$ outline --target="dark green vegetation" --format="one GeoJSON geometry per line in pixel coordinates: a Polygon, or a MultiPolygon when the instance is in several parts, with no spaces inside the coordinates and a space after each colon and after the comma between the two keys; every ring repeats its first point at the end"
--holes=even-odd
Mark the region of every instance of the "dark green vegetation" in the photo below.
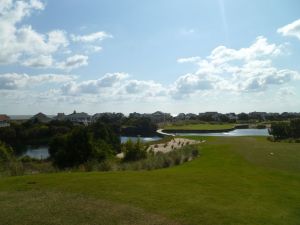
{"type": "Polygon", "coordinates": [[[136,143],[133,143],[130,138],[122,147],[123,147],[122,151],[124,154],[124,161],[135,161],[146,158],[147,156],[147,150],[148,146],[144,146],[141,142],[139,138],[136,143]]]}
{"type": "Polygon", "coordinates": [[[0,221],[4,224],[137,224],[216,224],[220,225],[225,224],[250,224],[292,225],[299,224],[300,218],[300,144],[296,143],[268,142],[265,138],[247,137],[209,137],[206,143],[200,145],[201,156],[190,162],[166,169],[147,171],[136,171],[40,174],[32,176],[10,177],[0,179],[0,221]]]}
{"type": "MultiPolygon", "coordinates": [[[[279,140],[283,139],[292,138],[297,139],[295,138],[300,138],[300,119],[292,119],[292,120],[284,122],[278,122],[272,123],[270,131],[270,134],[274,136],[275,140],[279,140]]],[[[299,141],[300,143],[300,140],[299,141]]]]}
{"type": "Polygon", "coordinates": [[[71,131],[75,127],[72,123],[68,121],[52,121],[47,124],[32,120],[29,120],[21,124],[17,123],[11,123],[11,127],[5,127],[0,129],[0,140],[13,147],[16,153],[21,152],[26,148],[26,145],[37,145],[48,144],[52,138],[59,135],[63,135],[71,131]]]}
{"type": "MultiPolygon", "coordinates": [[[[150,119],[145,117],[137,118],[125,117],[121,114],[102,114],[97,121],[87,126],[80,124],[74,124],[69,121],[61,121],[53,120],[49,122],[42,122],[36,119],[32,119],[22,123],[12,123],[10,127],[0,128],[0,141],[5,142],[8,146],[12,147],[15,156],[21,155],[28,145],[50,145],[49,151],[50,155],[50,159],[46,160],[44,164],[50,164],[47,162],[52,162],[55,167],[59,169],[72,169],[80,166],[84,164],[99,163],[109,159],[121,151],[120,138],[121,133],[126,132],[133,135],[138,134],[153,134],[156,130],[156,125],[150,119]]],[[[12,159],[18,163],[18,171],[10,174],[22,174],[26,169],[23,164],[25,160],[16,158],[12,159]]],[[[41,168],[45,172],[45,168],[35,165],[35,162],[25,159],[26,163],[31,165],[28,167],[41,168]]],[[[127,159],[134,156],[139,152],[127,151],[127,159]]],[[[53,171],[54,168],[48,168],[47,171],[53,171]]],[[[135,160],[142,158],[142,155],[137,157],[135,160]]]]}
{"type": "Polygon", "coordinates": [[[87,127],[78,126],[68,133],[64,135],[56,136],[50,143],[49,154],[50,152],[50,158],[53,162],[58,168],[68,168],[77,167],[82,164],[93,160],[99,162],[106,160],[114,156],[118,152],[120,151],[120,140],[118,135],[114,131],[112,127],[100,121],[98,121],[87,127]]]}

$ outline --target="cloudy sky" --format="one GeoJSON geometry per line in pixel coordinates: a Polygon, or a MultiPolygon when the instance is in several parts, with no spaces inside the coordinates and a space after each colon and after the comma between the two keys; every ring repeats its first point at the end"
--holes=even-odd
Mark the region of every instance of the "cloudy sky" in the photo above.
{"type": "Polygon", "coordinates": [[[41,111],[48,114],[60,112],[71,113],[74,109],[91,113],[110,111],[127,113],[132,112],[153,112],[159,110],[176,114],[180,112],[201,112],[208,111],[231,112],[267,111],[271,112],[300,111],[300,0],[275,1],[267,0],[238,1],[234,0],[158,0],[150,1],[128,0],[89,0],[30,0],[26,1],[0,0],[0,113],[13,114],[33,114],[41,111]]]}

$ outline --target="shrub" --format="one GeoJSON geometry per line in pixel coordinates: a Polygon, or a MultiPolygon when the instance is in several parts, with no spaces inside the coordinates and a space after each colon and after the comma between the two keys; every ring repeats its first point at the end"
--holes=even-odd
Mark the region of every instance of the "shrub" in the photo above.
{"type": "Polygon", "coordinates": [[[147,156],[147,152],[146,148],[139,139],[138,139],[136,143],[133,143],[130,138],[124,145],[123,152],[124,150],[124,161],[135,161],[146,158],[147,156]]]}
{"type": "Polygon", "coordinates": [[[281,139],[288,138],[290,133],[290,128],[288,123],[284,122],[275,122],[277,123],[272,123],[269,131],[271,135],[273,135],[275,139],[281,139]]]}
{"type": "Polygon", "coordinates": [[[3,142],[0,141],[0,163],[4,163],[9,161],[11,160],[13,156],[13,152],[12,148],[11,148],[3,143],[3,142]]]}
{"type": "Polygon", "coordinates": [[[138,161],[122,163],[119,169],[122,170],[150,170],[170,167],[176,165],[182,164],[182,163],[194,158],[198,156],[199,152],[198,151],[198,147],[195,145],[189,145],[189,146],[166,153],[158,152],[155,154],[148,154],[146,158],[138,161]]]}

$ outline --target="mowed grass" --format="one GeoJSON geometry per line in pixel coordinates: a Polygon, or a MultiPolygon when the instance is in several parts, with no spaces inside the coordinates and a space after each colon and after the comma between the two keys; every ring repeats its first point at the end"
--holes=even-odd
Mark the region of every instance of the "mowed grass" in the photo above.
{"type": "Polygon", "coordinates": [[[211,131],[216,130],[230,129],[234,128],[234,124],[209,124],[204,123],[202,124],[174,124],[167,126],[166,126],[162,129],[175,130],[213,130],[211,131]]]}
{"type": "Polygon", "coordinates": [[[255,224],[294,225],[300,224],[300,144],[280,143],[271,143],[264,138],[248,137],[207,137],[207,142],[200,145],[200,157],[190,162],[172,168],[150,171],[103,172],[42,174],[30,176],[2,178],[0,182],[0,224],[165,224],[192,224],[199,225],[246,224],[251,225],[255,224]]]}

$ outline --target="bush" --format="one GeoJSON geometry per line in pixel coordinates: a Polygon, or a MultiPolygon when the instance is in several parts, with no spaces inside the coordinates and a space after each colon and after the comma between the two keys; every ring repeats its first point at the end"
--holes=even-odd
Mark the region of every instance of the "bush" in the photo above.
{"type": "Polygon", "coordinates": [[[271,135],[273,135],[275,139],[281,139],[288,138],[290,133],[290,127],[288,123],[284,122],[275,122],[277,123],[272,123],[269,131],[271,135]]]}
{"type": "Polygon", "coordinates": [[[13,156],[13,152],[12,148],[11,148],[3,143],[3,142],[0,141],[0,163],[4,163],[9,161],[11,160],[13,156]]]}
{"type": "Polygon", "coordinates": [[[299,138],[300,136],[300,119],[292,119],[289,123],[285,122],[280,122],[272,123],[271,126],[270,130],[270,134],[273,135],[276,140],[280,139],[293,138],[299,138]]]}
{"type": "Polygon", "coordinates": [[[290,122],[290,136],[294,138],[299,138],[300,136],[300,119],[292,119],[290,122]]]}
{"type": "Polygon", "coordinates": [[[175,165],[179,165],[194,158],[198,156],[199,152],[198,151],[198,147],[195,145],[188,145],[183,148],[179,149],[166,153],[158,152],[155,154],[149,154],[148,153],[147,158],[137,161],[133,162],[126,162],[121,164],[120,167],[121,170],[150,170],[170,167],[175,165]]]}
{"type": "Polygon", "coordinates": [[[124,161],[135,161],[146,158],[147,156],[147,149],[141,142],[139,138],[136,143],[133,143],[130,138],[123,146],[124,156],[124,161]]]}

